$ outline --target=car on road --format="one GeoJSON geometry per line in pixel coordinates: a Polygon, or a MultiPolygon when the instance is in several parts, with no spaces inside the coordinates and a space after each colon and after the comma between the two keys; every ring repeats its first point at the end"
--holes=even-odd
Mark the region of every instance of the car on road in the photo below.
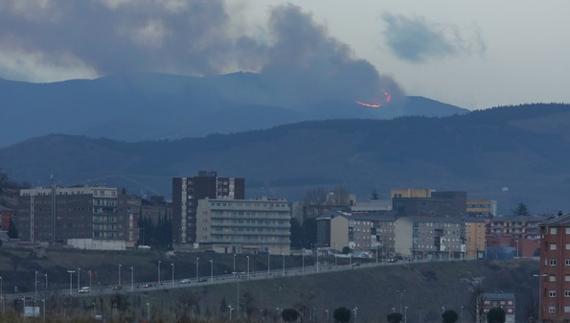
{"type": "Polygon", "coordinates": [[[86,286],[82,287],[81,287],[79,291],[80,294],[86,294],[90,293],[90,287],[86,286]]]}
{"type": "Polygon", "coordinates": [[[154,286],[150,283],[145,283],[143,286],[143,288],[151,288],[154,286]]]}
{"type": "Polygon", "coordinates": [[[203,282],[208,282],[208,279],[204,278],[203,278],[198,281],[202,283],[203,282]]]}
{"type": "Polygon", "coordinates": [[[122,290],[122,286],[120,285],[116,285],[111,289],[116,290],[122,290]]]}
{"type": "Polygon", "coordinates": [[[185,279],[183,279],[179,282],[182,284],[190,284],[191,282],[191,280],[187,278],[185,279]]]}

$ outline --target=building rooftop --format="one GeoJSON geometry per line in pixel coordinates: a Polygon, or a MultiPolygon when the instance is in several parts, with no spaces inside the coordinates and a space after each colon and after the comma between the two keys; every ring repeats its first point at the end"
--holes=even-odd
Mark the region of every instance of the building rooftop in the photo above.
{"type": "Polygon", "coordinates": [[[542,221],[541,225],[550,226],[570,226],[570,214],[566,214],[566,215],[552,217],[545,219],[543,217],[543,223],[542,221]]]}
{"type": "Polygon", "coordinates": [[[464,223],[464,222],[463,218],[458,217],[446,216],[431,216],[425,215],[427,216],[420,216],[400,217],[409,219],[413,221],[422,222],[431,222],[452,223],[464,223]]]}
{"type": "Polygon", "coordinates": [[[516,222],[543,222],[546,218],[542,216],[532,215],[528,215],[530,216],[505,216],[495,217],[490,220],[493,222],[503,222],[507,221],[507,222],[511,221],[516,222]]]}
{"type": "Polygon", "coordinates": [[[482,293],[481,296],[481,298],[491,300],[515,300],[515,296],[514,293],[482,293]]]}

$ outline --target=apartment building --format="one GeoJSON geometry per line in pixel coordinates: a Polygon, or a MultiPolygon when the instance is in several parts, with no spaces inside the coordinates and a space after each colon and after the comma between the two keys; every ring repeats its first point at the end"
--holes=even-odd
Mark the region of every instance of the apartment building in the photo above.
{"type": "Polygon", "coordinates": [[[428,258],[434,257],[439,258],[460,258],[464,256],[465,250],[465,246],[463,236],[463,230],[464,222],[460,219],[449,217],[438,217],[417,216],[413,217],[401,217],[395,220],[394,225],[394,235],[395,239],[394,248],[396,254],[407,257],[428,258]]]}
{"type": "Polygon", "coordinates": [[[196,212],[199,200],[204,199],[234,199],[243,200],[245,197],[245,181],[243,178],[227,177],[219,177],[216,172],[210,171],[200,171],[197,176],[189,177],[177,177],[172,179],[172,195],[173,237],[175,242],[181,244],[194,243],[196,240],[196,212]]]}
{"type": "Polygon", "coordinates": [[[549,218],[540,224],[540,234],[541,238],[540,249],[540,274],[538,278],[539,282],[540,296],[540,309],[539,313],[541,322],[568,322],[570,319],[570,215],[549,218]]]}
{"type": "Polygon", "coordinates": [[[484,258],[487,244],[486,236],[487,234],[487,228],[488,220],[483,218],[469,217],[464,219],[465,225],[465,238],[466,252],[465,256],[469,258],[484,258]]]}
{"type": "Polygon", "coordinates": [[[477,323],[482,323],[487,322],[486,316],[489,311],[494,308],[502,308],[505,312],[505,323],[516,323],[516,304],[515,295],[512,293],[481,293],[479,301],[479,309],[477,323]]]}
{"type": "Polygon", "coordinates": [[[491,218],[497,216],[497,200],[481,199],[468,199],[466,203],[467,204],[466,211],[468,216],[474,217],[478,217],[491,218]]]}
{"type": "Polygon", "coordinates": [[[268,198],[251,200],[211,199],[199,200],[196,214],[197,236],[196,242],[200,245],[211,249],[216,252],[223,253],[269,252],[275,254],[290,254],[290,245],[291,211],[287,201],[282,199],[269,199],[268,198]]]}
{"type": "Polygon", "coordinates": [[[330,248],[337,251],[341,251],[346,247],[359,251],[372,251],[377,252],[382,255],[392,255],[394,252],[394,217],[383,214],[355,214],[337,211],[317,218],[317,244],[319,247],[330,248]]]}
{"type": "Polygon", "coordinates": [[[128,241],[129,211],[126,194],[118,188],[110,187],[53,187],[51,188],[42,188],[24,189],[20,191],[19,204],[15,218],[21,240],[33,242],[65,243],[70,239],[119,240],[128,241]]]}
{"type": "Polygon", "coordinates": [[[546,218],[539,216],[510,216],[508,217],[496,217],[490,220],[487,230],[487,250],[490,257],[497,253],[509,254],[510,249],[513,257],[532,257],[537,256],[539,247],[540,235],[540,223],[546,218]]]}

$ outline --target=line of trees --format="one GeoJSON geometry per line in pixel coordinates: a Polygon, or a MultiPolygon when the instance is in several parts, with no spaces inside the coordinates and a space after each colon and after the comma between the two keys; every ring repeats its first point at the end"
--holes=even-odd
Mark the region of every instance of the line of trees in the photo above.
{"type": "MultiPolygon", "coordinates": [[[[353,316],[351,310],[345,307],[340,307],[334,310],[333,315],[334,321],[337,323],[346,323],[350,322],[353,316]]],[[[506,312],[501,308],[497,307],[490,310],[487,314],[487,323],[505,323],[506,319],[506,312]]],[[[295,308],[285,308],[281,313],[281,317],[284,322],[297,322],[298,320],[303,321],[302,316],[295,308]]],[[[459,316],[457,312],[453,310],[446,310],[441,315],[442,323],[455,323],[459,321],[459,316]]],[[[386,315],[386,321],[389,323],[400,323],[404,320],[404,316],[400,313],[394,312],[386,315]]]]}

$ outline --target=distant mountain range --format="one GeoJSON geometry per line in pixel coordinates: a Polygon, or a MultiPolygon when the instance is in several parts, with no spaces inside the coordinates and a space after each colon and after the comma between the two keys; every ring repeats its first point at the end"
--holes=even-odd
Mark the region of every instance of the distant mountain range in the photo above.
{"type": "Polygon", "coordinates": [[[41,84],[0,80],[0,95],[1,101],[0,118],[3,122],[0,131],[0,147],[34,137],[55,133],[82,135],[128,141],[167,139],[202,136],[215,133],[228,133],[267,128],[288,123],[311,120],[349,118],[370,119],[388,119],[405,116],[445,116],[466,113],[465,109],[420,97],[405,97],[396,104],[380,109],[367,109],[359,106],[354,102],[323,101],[304,106],[288,101],[280,90],[266,85],[257,73],[236,73],[209,77],[196,77],[155,74],[139,74],[111,76],[93,80],[78,80],[41,84]]]}
{"type": "Polygon", "coordinates": [[[246,177],[249,197],[261,194],[299,198],[309,187],[344,185],[366,199],[374,188],[386,196],[391,187],[429,187],[437,189],[469,190],[471,197],[497,198],[504,213],[520,201],[527,203],[531,211],[555,211],[570,208],[570,105],[537,104],[523,106],[497,108],[444,118],[411,117],[392,120],[337,120],[304,122],[242,133],[173,140],[147,141],[132,143],[107,139],[95,139],[84,136],[52,135],[31,139],[0,150],[0,165],[12,178],[27,181],[34,185],[48,183],[51,172],[61,184],[106,184],[126,186],[132,192],[150,194],[170,194],[170,177],[180,175],[191,175],[200,169],[216,170],[225,175],[246,177]]]}

